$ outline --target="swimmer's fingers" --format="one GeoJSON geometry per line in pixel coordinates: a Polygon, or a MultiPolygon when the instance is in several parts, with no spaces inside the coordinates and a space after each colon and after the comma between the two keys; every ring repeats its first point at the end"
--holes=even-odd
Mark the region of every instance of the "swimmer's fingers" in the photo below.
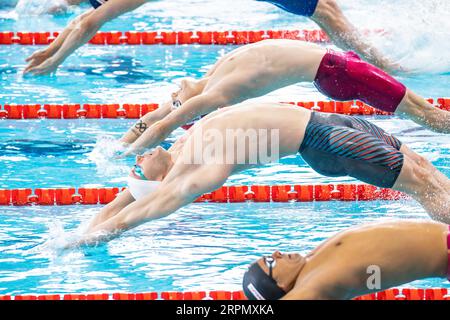
{"type": "Polygon", "coordinates": [[[30,73],[34,75],[47,75],[52,73],[56,71],[56,67],[47,65],[43,64],[45,65],[41,65],[33,67],[29,69],[28,69],[27,73],[30,73]]]}
{"type": "Polygon", "coordinates": [[[139,154],[139,151],[133,148],[134,147],[129,147],[128,149],[121,153],[117,155],[116,159],[123,159],[127,157],[132,156],[139,154]]]}
{"type": "Polygon", "coordinates": [[[38,75],[42,72],[39,67],[40,66],[30,66],[30,67],[24,70],[24,74],[29,74],[38,75]]]}
{"type": "Polygon", "coordinates": [[[27,65],[23,72],[23,74],[33,73],[31,72],[36,69],[39,65],[34,61],[33,61],[27,65]]]}
{"type": "Polygon", "coordinates": [[[37,58],[46,58],[48,55],[45,50],[39,50],[37,51],[36,51],[31,55],[27,58],[26,57],[25,61],[28,62],[37,58]]]}
{"type": "Polygon", "coordinates": [[[34,68],[33,67],[31,64],[29,65],[24,69],[23,74],[25,74],[29,73],[30,69],[34,68]]]}
{"type": "Polygon", "coordinates": [[[39,52],[36,52],[34,53],[25,59],[26,62],[29,62],[33,60],[37,57],[38,53],[39,52]]]}
{"type": "Polygon", "coordinates": [[[116,154],[114,157],[116,159],[124,159],[129,156],[133,155],[133,152],[129,150],[127,150],[121,153],[116,154]]]}
{"type": "Polygon", "coordinates": [[[35,62],[37,61],[33,61],[27,65],[23,72],[25,74],[29,73],[29,72],[37,66],[39,65],[35,62]]]}
{"type": "Polygon", "coordinates": [[[29,62],[33,60],[37,57],[37,53],[35,53],[25,59],[26,62],[29,62]]]}
{"type": "Polygon", "coordinates": [[[38,69],[31,70],[30,72],[34,75],[47,75],[51,73],[52,72],[48,72],[47,70],[36,68],[38,69]]]}

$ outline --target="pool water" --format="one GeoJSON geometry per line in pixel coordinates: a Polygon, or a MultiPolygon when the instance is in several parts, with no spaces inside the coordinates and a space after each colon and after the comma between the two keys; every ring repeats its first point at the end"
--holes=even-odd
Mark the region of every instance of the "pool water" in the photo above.
{"type": "MultiPolygon", "coordinates": [[[[187,206],[165,219],[146,224],[101,247],[81,250],[62,255],[41,244],[62,241],[81,223],[86,223],[101,207],[95,206],[44,207],[0,207],[0,294],[114,292],[205,290],[239,290],[242,276],[247,264],[257,257],[275,250],[308,252],[325,239],[345,228],[383,218],[427,218],[425,211],[414,201],[394,202],[350,202],[267,204],[195,204],[187,206]]],[[[0,103],[136,103],[161,102],[169,98],[179,79],[186,76],[199,77],[222,55],[235,48],[222,46],[134,47],[85,46],[68,59],[53,77],[23,77],[24,59],[38,47],[4,46],[0,48],[0,103]]],[[[134,121],[128,120],[56,120],[11,121],[3,120],[0,124],[0,188],[37,188],[125,186],[125,177],[134,159],[112,160],[111,142],[121,136],[134,121]]],[[[448,38],[450,29],[444,13],[449,4],[445,1],[432,1],[418,33],[410,2],[362,1],[342,1],[345,11],[358,27],[383,26],[392,31],[384,42],[375,37],[371,39],[392,57],[397,58],[418,72],[399,78],[410,88],[423,96],[434,98],[448,96],[450,85],[450,63],[448,38]],[[394,15],[400,7],[404,12],[405,18],[381,24],[383,15],[394,15]],[[375,9],[381,7],[393,9],[387,13],[377,13],[375,9]],[[399,27],[409,22],[413,26],[406,32],[399,27]],[[399,46],[393,47],[393,38],[399,46]]],[[[182,0],[154,2],[154,6],[147,5],[106,25],[104,30],[153,30],[157,29],[194,30],[316,28],[309,20],[285,13],[268,4],[251,1],[215,1],[197,0],[187,4],[182,0]],[[177,10],[183,4],[183,13],[177,10]]],[[[450,137],[428,131],[409,121],[391,117],[370,117],[371,121],[397,136],[414,150],[430,159],[439,170],[450,176],[450,137]]],[[[357,182],[350,178],[327,178],[314,173],[298,155],[264,167],[250,170],[231,177],[226,184],[303,184],[357,182]]],[[[74,14],[81,12],[80,8],[73,9],[73,13],[61,16],[31,16],[13,11],[12,7],[0,6],[0,30],[17,31],[60,30],[74,14]]],[[[282,101],[302,101],[325,100],[311,84],[298,84],[275,92],[259,100],[282,101]]],[[[430,287],[449,287],[444,280],[432,279],[412,283],[407,286],[430,287]]],[[[184,130],[177,130],[163,145],[170,146],[184,130]]],[[[424,4],[417,2],[418,8],[423,8],[424,4]]]]}

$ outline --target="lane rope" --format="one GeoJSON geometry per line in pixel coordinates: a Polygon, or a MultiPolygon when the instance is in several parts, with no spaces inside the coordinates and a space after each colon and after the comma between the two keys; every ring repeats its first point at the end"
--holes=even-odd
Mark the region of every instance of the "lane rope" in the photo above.
{"type": "MultiPolygon", "coordinates": [[[[119,293],[87,294],[67,294],[63,295],[57,294],[49,295],[0,295],[0,300],[173,300],[177,301],[182,300],[211,300],[234,301],[242,301],[247,299],[242,291],[195,291],[193,292],[164,292],[134,293],[119,293]]],[[[444,288],[419,289],[415,288],[394,288],[388,290],[359,297],[353,300],[433,300],[450,300],[450,296],[448,290],[444,288]]]]}
{"type": "MultiPolygon", "coordinates": [[[[111,104],[47,104],[37,103],[35,104],[6,104],[0,105],[0,119],[19,120],[42,119],[137,119],[148,113],[153,111],[159,108],[159,104],[155,103],[139,104],[129,104],[131,103],[119,104],[115,103],[111,104]]],[[[391,113],[382,111],[374,108],[358,100],[341,102],[339,101],[320,101],[284,102],[308,109],[321,112],[351,115],[357,115],[372,116],[379,115],[388,116],[393,114],[391,113]]],[[[436,107],[450,112],[450,98],[441,98],[433,99],[431,98],[427,100],[436,107]]]]}
{"type": "MultiPolygon", "coordinates": [[[[347,201],[393,200],[408,199],[405,195],[399,192],[367,185],[342,184],[338,185],[324,185],[243,186],[223,187],[216,191],[202,196],[196,202],[230,203],[245,202],[293,202],[330,201],[334,200],[347,201]]],[[[289,39],[313,42],[329,42],[328,38],[322,30],[267,30],[265,31],[201,31],[99,32],[88,42],[93,45],[185,45],[189,44],[212,45],[241,45],[253,43],[267,39],[289,39]]],[[[125,118],[136,119],[158,108],[157,104],[31,104],[21,105],[5,104],[0,109],[0,119],[84,119],[125,118]]],[[[24,206],[29,205],[73,205],[78,204],[89,205],[106,204],[113,200],[122,188],[81,188],[51,189],[40,188],[36,189],[0,189],[0,205],[24,206]]],[[[242,291],[199,291],[197,292],[164,292],[138,293],[42,295],[0,295],[0,300],[246,300],[242,291]]],[[[354,300],[450,300],[450,296],[446,288],[423,289],[402,288],[389,290],[360,297],[354,300]]],[[[315,102],[289,102],[289,103],[317,111],[334,113],[358,115],[390,115],[390,113],[379,111],[358,101],[345,102],[325,101],[315,102]]],[[[0,45],[48,45],[58,36],[58,32],[5,32],[0,32],[0,45]]],[[[438,98],[436,106],[450,112],[450,99],[438,98]]],[[[428,100],[434,104],[433,99],[428,100]]]]}
{"type": "MultiPolygon", "coordinates": [[[[194,202],[199,203],[233,203],[256,202],[302,202],[325,201],[373,201],[378,200],[393,201],[410,199],[407,195],[400,192],[364,184],[319,184],[315,185],[280,185],[224,186],[213,192],[202,195],[194,202]]],[[[23,189],[0,189],[0,206],[27,206],[31,205],[52,206],[75,205],[105,205],[114,200],[119,192],[123,191],[125,188],[114,187],[116,188],[67,188],[55,189],[39,188],[33,189],[29,188],[23,189]]]]}
{"type": "MultiPolygon", "coordinates": [[[[191,45],[195,44],[204,45],[243,45],[258,42],[267,39],[285,39],[300,40],[318,43],[330,41],[322,30],[280,30],[234,31],[230,31],[146,31],[142,32],[136,31],[126,31],[98,32],[89,42],[89,44],[96,45],[191,45]]],[[[22,32],[4,31],[0,33],[0,45],[47,45],[54,41],[60,32],[22,32]]]]}

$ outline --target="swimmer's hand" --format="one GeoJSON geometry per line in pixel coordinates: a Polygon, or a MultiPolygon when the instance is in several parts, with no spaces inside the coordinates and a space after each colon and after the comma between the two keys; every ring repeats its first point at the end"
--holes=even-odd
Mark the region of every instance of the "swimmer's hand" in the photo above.
{"type": "Polygon", "coordinates": [[[131,144],[129,144],[127,149],[122,152],[115,157],[117,159],[123,159],[130,156],[135,156],[143,153],[144,151],[144,149],[138,149],[131,144]]]}
{"type": "Polygon", "coordinates": [[[115,157],[119,156],[128,149],[131,145],[130,143],[125,142],[121,140],[117,140],[115,146],[116,146],[114,151],[115,155],[114,155],[115,157]]]}
{"type": "Polygon", "coordinates": [[[57,61],[52,57],[50,57],[40,64],[34,63],[35,59],[25,68],[24,73],[25,74],[42,75],[47,75],[55,72],[57,69],[60,63],[57,61]]]}
{"type": "Polygon", "coordinates": [[[121,147],[116,150],[115,151],[114,158],[117,159],[123,159],[131,155],[132,155],[136,154],[134,153],[132,144],[127,143],[120,141],[119,142],[120,146],[121,147]]]}
{"type": "Polygon", "coordinates": [[[95,247],[111,240],[121,233],[118,231],[109,232],[103,231],[99,231],[95,232],[86,234],[79,239],[66,244],[62,250],[71,250],[84,247],[95,247]]]}
{"type": "Polygon", "coordinates": [[[36,51],[24,61],[28,62],[28,66],[24,69],[24,73],[27,73],[30,69],[35,67],[41,64],[48,59],[51,55],[46,48],[41,50],[36,51]]]}

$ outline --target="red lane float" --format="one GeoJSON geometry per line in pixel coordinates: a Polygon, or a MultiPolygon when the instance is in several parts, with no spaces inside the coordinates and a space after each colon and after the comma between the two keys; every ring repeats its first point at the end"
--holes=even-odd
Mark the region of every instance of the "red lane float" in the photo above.
{"type": "MultiPolygon", "coordinates": [[[[374,186],[362,184],[328,184],[326,185],[282,185],[228,186],[222,187],[215,191],[204,195],[197,199],[195,203],[232,203],[255,202],[301,202],[324,201],[372,201],[376,200],[395,201],[409,199],[405,194],[393,190],[378,188],[374,186]]],[[[44,206],[87,205],[107,204],[114,200],[118,193],[125,188],[87,188],[47,189],[43,188],[31,189],[0,189],[0,206],[17,206],[40,205],[44,206]]]]}
{"type": "MultiPolygon", "coordinates": [[[[8,104],[0,105],[0,119],[18,120],[43,119],[136,119],[159,108],[159,105],[155,103],[141,104],[116,104],[23,104],[8,104]]],[[[344,102],[330,101],[312,101],[308,102],[283,102],[293,105],[319,112],[332,113],[350,115],[362,115],[366,116],[383,115],[383,116],[392,115],[392,113],[381,111],[367,105],[360,101],[348,101],[344,102]]],[[[439,98],[437,99],[427,99],[436,107],[450,112],[450,98],[439,98]]]]}
{"type": "MultiPolygon", "coordinates": [[[[69,294],[61,295],[57,294],[47,295],[19,295],[15,296],[9,295],[0,295],[0,300],[39,300],[43,301],[48,300],[150,300],[184,300],[186,301],[201,300],[243,301],[247,299],[242,291],[198,291],[194,292],[163,292],[159,293],[155,292],[143,293],[124,293],[102,294],[69,294]]],[[[369,300],[450,300],[450,295],[447,289],[443,288],[431,288],[427,289],[407,288],[394,288],[360,297],[353,299],[355,300],[365,301],[369,300]]]]}
{"type": "MultiPolygon", "coordinates": [[[[96,45],[186,45],[192,44],[209,45],[243,45],[253,43],[267,39],[287,39],[300,40],[312,42],[329,42],[327,35],[321,30],[245,30],[241,31],[237,30],[231,30],[227,31],[146,31],[142,32],[134,31],[119,32],[121,31],[101,32],[97,32],[89,42],[89,44],[96,45]]],[[[54,41],[59,33],[57,32],[16,32],[4,31],[0,33],[0,45],[11,45],[15,44],[24,45],[47,45],[54,41]]]]}

